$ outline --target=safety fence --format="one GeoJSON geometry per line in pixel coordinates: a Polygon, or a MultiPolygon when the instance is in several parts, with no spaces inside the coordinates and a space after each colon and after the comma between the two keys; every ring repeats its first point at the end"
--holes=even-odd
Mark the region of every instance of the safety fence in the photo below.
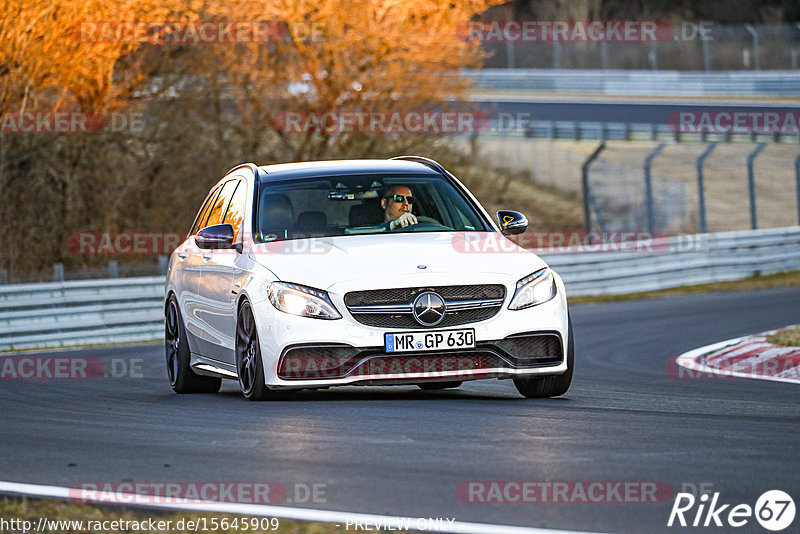
{"type": "Polygon", "coordinates": [[[800,152],[797,135],[783,136],[780,142],[774,142],[770,136],[752,135],[734,136],[694,134],[694,139],[683,138],[676,143],[671,132],[661,135],[653,127],[615,129],[606,124],[604,128],[585,128],[583,123],[536,123],[528,124],[529,134],[521,130],[480,134],[467,142],[456,140],[454,148],[487,164],[512,172],[527,173],[532,181],[580,197],[584,204],[584,227],[588,230],[643,230],[669,233],[702,233],[787,226],[800,223],[800,152]]]}
{"type": "MultiPolygon", "coordinates": [[[[578,252],[568,249],[542,251],[541,256],[563,277],[569,295],[591,295],[618,294],[737,279],[759,273],[766,274],[800,269],[800,226],[750,231],[687,235],[649,240],[635,252],[578,252]]],[[[164,277],[144,277],[10,285],[0,286],[0,351],[25,349],[158,340],[164,338],[163,314],[164,277]]]]}
{"type": "MultiPolygon", "coordinates": [[[[490,21],[483,21],[487,26],[479,45],[489,55],[484,63],[487,67],[507,69],[616,69],[705,71],[796,70],[800,65],[800,24],[724,25],[709,22],[691,21],[668,23],[667,32],[654,41],[650,40],[602,39],[597,41],[569,32],[559,39],[540,39],[538,33],[513,32],[513,24],[494,24],[490,21]],[[503,32],[504,27],[511,31],[503,32]]],[[[473,33],[470,37],[474,39],[482,35],[473,33]]]]}

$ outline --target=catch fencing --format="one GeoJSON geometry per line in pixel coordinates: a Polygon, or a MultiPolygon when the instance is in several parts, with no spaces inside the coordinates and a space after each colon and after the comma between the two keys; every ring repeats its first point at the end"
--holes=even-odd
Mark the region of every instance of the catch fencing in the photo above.
{"type": "MultiPolygon", "coordinates": [[[[653,252],[596,252],[544,251],[540,254],[565,280],[568,296],[618,294],[737,279],[757,274],[767,274],[800,269],[800,226],[750,231],[687,235],[653,240],[649,245],[653,252]]],[[[164,328],[163,313],[164,276],[7,285],[0,286],[0,351],[156,340],[163,339],[164,328]]]]}
{"type": "Polygon", "coordinates": [[[479,44],[489,57],[483,62],[485,67],[501,69],[603,69],[725,71],[797,70],[800,65],[800,24],[750,25],[720,25],[713,22],[686,22],[671,24],[674,33],[671,39],[648,42],[633,41],[623,42],[583,42],[579,40],[561,40],[551,41],[516,39],[487,39],[479,44]]]}

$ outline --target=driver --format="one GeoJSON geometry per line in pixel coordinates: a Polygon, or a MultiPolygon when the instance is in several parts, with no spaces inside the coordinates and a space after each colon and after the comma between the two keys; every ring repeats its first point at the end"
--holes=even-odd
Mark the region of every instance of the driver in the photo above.
{"type": "Polygon", "coordinates": [[[393,185],[387,189],[381,199],[381,207],[384,212],[384,219],[388,226],[388,230],[394,230],[398,228],[416,224],[418,223],[417,217],[412,212],[414,200],[410,187],[403,185],[393,185]]]}

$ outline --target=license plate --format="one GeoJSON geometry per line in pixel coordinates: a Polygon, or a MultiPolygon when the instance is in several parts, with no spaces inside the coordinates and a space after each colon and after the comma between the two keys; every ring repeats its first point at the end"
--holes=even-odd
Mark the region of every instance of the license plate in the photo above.
{"type": "Polygon", "coordinates": [[[385,351],[389,353],[430,351],[448,349],[463,349],[475,347],[475,336],[474,329],[461,329],[459,330],[389,333],[385,334],[385,351]]]}

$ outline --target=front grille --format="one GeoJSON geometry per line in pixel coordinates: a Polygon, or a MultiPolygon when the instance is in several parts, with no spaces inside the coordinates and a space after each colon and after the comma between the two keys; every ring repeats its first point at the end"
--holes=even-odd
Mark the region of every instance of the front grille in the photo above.
{"type": "Polygon", "coordinates": [[[496,342],[496,346],[508,356],[519,367],[537,366],[560,363],[563,359],[563,352],[560,337],[555,334],[527,334],[515,335],[496,342]]]}
{"type": "Polygon", "coordinates": [[[440,286],[358,291],[347,293],[344,298],[346,306],[357,321],[368,326],[383,328],[397,328],[412,329],[426,328],[415,320],[410,308],[415,298],[421,293],[428,291],[436,292],[445,299],[448,305],[456,305],[460,302],[478,301],[473,307],[448,311],[436,328],[444,328],[477,322],[489,319],[498,313],[505,297],[505,287],[499,284],[485,285],[440,286]],[[393,313],[373,313],[368,310],[353,310],[356,307],[385,306],[388,305],[408,306],[408,311],[393,313]]]}
{"type": "MultiPolygon", "coordinates": [[[[387,315],[385,314],[354,314],[354,318],[359,322],[368,326],[383,328],[396,328],[415,329],[428,328],[419,324],[410,313],[408,314],[387,315]]],[[[491,318],[498,313],[500,307],[468,310],[447,313],[444,319],[434,328],[444,328],[477,322],[491,318]]]]}
{"type": "Polygon", "coordinates": [[[468,300],[505,298],[505,286],[497,284],[487,285],[439,286],[427,287],[399,288],[375,290],[357,291],[347,293],[344,298],[347,307],[380,304],[410,304],[416,296],[425,291],[434,291],[447,300],[468,300]]]}

